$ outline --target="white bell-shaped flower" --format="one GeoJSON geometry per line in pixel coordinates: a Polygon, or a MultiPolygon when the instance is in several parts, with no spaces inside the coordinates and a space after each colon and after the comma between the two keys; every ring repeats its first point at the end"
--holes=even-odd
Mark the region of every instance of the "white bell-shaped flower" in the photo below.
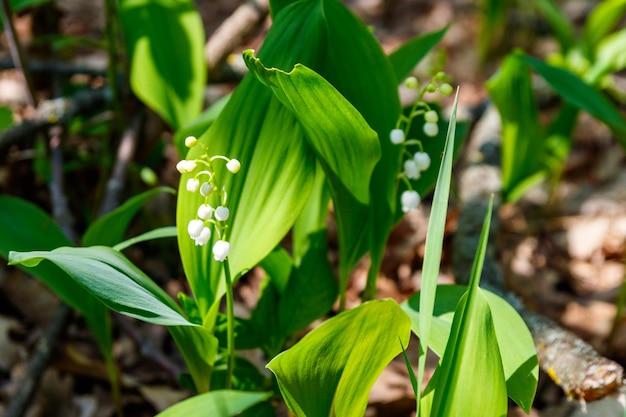
{"type": "Polygon", "coordinates": [[[439,129],[437,124],[435,123],[428,122],[424,124],[423,129],[424,132],[426,136],[430,137],[434,137],[438,135],[439,129]]]}
{"type": "Polygon", "coordinates": [[[215,187],[211,184],[207,182],[204,182],[200,187],[200,194],[205,197],[209,195],[210,193],[214,188],[215,187]]]}
{"type": "Polygon", "coordinates": [[[437,112],[433,110],[429,110],[424,114],[424,118],[427,123],[437,123],[439,119],[438,118],[438,114],[437,112]]]}
{"type": "Polygon", "coordinates": [[[224,221],[228,220],[229,216],[229,209],[226,207],[222,206],[218,206],[215,210],[214,214],[216,219],[219,221],[224,221]]]}
{"type": "Polygon", "coordinates": [[[211,236],[211,232],[210,228],[205,226],[201,231],[198,237],[195,238],[195,244],[198,246],[202,246],[206,244],[209,240],[211,236]]]}
{"type": "Polygon", "coordinates": [[[405,135],[403,130],[401,129],[392,129],[390,133],[390,139],[393,144],[400,144],[404,142],[405,140],[405,135]]]}
{"type": "Polygon", "coordinates": [[[428,169],[429,168],[431,163],[431,159],[428,153],[422,152],[416,152],[414,155],[414,160],[418,167],[420,171],[424,171],[428,169]]]}
{"type": "Polygon", "coordinates": [[[186,187],[187,191],[191,192],[195,192],[199,189],[200,183],[201,182],[197,179],[195,178],[191,178],[187,180],[186,187]]]}
{"type": "Polygon", "coordinates": [[[187,136],[185,140],[185,146],[189,148],[191,148],[197,145],[198,141],[194,136],[187,136]]]}
{"type": "Polygon", "coordinates": [[[213,207],[208,204],[204,204],[200,205],[197,211],[197,214],[200,219],[206,220],[210,219],[213,214],[214,209],[213,208],[213,207]]]}
{"type": "Polygon", "coordinates": [[[417,164],[414,160],[410,159],[404,162],[404,175],[409,179],[419,179],[420,175],[420,170],[417,164]]]}
{"type": "Polygon", "coordinates": [[[230,251],[230,243],[222,240],[218,240],[214,245],[212,250],[215,261],[223,262],[228,256],[230,251]]]}
{"type": "Polygon", "coordinates": [[[401,198],[402,212],[406,213],[417,208],[421,200],[419,194],[415,191],[411,190],[407,190],[402,193],[401,198]]]}
{"type": "Polygon", "coordinates": [[[204,223],[203,220],[196,219],[189,221],[188,228],[188,232],[191,238],[195,238],[199,237],[204,227],[204,223]]]}
{"type": "Polygon", "coordinates": [[[229,171],[234,174],[238,172],[239,171],[241,166],[240,162],[236,159],[231,159],[231,160],[227,162],[226,166],[229,171]]]}

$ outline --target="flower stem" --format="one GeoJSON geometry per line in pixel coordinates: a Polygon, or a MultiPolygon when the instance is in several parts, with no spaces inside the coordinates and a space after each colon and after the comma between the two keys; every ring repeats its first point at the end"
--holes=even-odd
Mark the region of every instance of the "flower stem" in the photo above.
{"type": "Polygon", "coordinates": [[[223,263],[224,264],[224,268],[226,284],[227,310],[227,322],[228,326],[227,331],[227,349],[228,363],[226,381],[226,389],[232,389],[232,381],[234,366],[234,319],[235,321],[234,312],[234,301],[231,274],[228,259],[225,259],[223,263]]]}

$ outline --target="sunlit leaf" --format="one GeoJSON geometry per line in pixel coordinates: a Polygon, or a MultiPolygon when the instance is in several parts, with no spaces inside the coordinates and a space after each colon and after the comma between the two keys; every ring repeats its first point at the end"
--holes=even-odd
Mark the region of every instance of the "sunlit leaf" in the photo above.
{"type": "Polygon", "coordinates": [[[233,417],[252,406],[269,398],[271,394],[262,392],[250,392],[226,390],[219,390],[208,393],[201,394],[180,402],[157,414],[156,417],[177,417],[181,416],[190,417],[203,417],[207,416],[222,417],[233,417]]]}
{"type": "Polygon", "coordinates": [[[280,390],[291,411],[300,416],[317,417],[339,416],[346,417],[362,417],[365,410],[370,389],[380,373],[391,360],[401,352],[401,344],[406,346],[409,340],[410,322],[406,315],[393,300],[380,300],[366,303],[351,310],[346,311],[328,320],[305,336],[300,342],[274,358],[267,366],[276,375],[280,390]]]}

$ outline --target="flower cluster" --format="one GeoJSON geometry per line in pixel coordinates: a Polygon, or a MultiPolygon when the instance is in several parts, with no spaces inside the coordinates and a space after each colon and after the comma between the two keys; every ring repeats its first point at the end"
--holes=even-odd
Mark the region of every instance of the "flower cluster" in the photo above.
{"type": "MultiPolygon", "coordinates": [[[[230,243],[226,240],[227,222],[230,216],[230,209],[226,206],[227,194],[224,188],[220,189],[216,173],[213,167],[213,162],[218,159],[225,160],[227,170],[234,174],[240,170],[242,164],[236,159],[231,159],[221,155],[209,156],[205,147],[204,152],[198,159],[188,160],[181,160],[176,167],[181,174],[194,174],[186,183],[186,191],[193,193],[197,192],[203,197],[203,201],[197,209],[195,218],[188,222],[187,231],[191,239],[199,246],[206,245],[211,238],[213,230],[217,233],[218,239],[213,246],[212,251],[215,261],[223,261],[228,257],[230,250],[230,243]]],[[[185,143],[187,147],[192,148],[198,145],[198,140],[191,136],[186,138],[185,143]]]]}
{"type": "Polygon", "coordinates": [[[401,114],[395,128],[391,130],[389,138],[393,144],[403,146],[403,171],[398,175],[406,184],[408,189],[401,194],[401,203],[403,212],[408,212],[417,208],[420,202],[420,196],[413,188],[409,180],[418,180],[422,172],[430,168],[431,160],[429,154],[424,151],[421,141],[417,139],[407,139],[406,135],[410,130],[413,120],[418,116],[423,116],[424,122],[422,129],[426,137],[436,137],[439,133],[439,118],[438,113],[422,100],[425,93],[438,91],[443,95],[449,95],[452,91],[452,87],[444,81],[447,75],[439,71],[425,87],[420,90],[418,80],[414,77],[410,77],[405,80],[405,87],[418,90],[418,96],[408,115],[401,114]],[[413,145],[417,146],[418,151],[414,153],[409,152],[407,148],[413,145]]]}

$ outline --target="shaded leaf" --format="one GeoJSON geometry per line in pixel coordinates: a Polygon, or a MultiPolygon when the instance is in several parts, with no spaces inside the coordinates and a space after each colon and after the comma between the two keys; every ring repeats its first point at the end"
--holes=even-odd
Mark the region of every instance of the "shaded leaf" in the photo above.
{"type": "Polygon", "coordinates": [[[177,236],[177,230],[175,226],[168,226],[149,231],[140,235],[136,236],[125,241],[121,242],[113,247],[114,250],[120,251],[130,246],[146,241],[177,236]]]}
{"type": "Polygon", "coordinates": [[[487,88],[494,103],[500,114],[502,125],[502,187],[504,200],[513,201],[521,196],[533,184],[526,181],[538,173],[543,154],[545,134],[539,124],[539,116],[534,94],[532,88],[529,70],[518,54],[508,55],[497,73],[487,83],[487,88]]]}
{"type": "Polygon", "coordinates": [[[206,64],[204,56],[204,46],[205,38],[201,19],[191,0],[125,0],[120,3],[119,10],[120,18],[131,62],[130,79],[132,89],[139,98],[168,122],[174,129],[178,129],[194,119],[200,112],[203,101],[203,93],[206,80],[206,64]]]}
{"type": "Polygon", "coordinates": [[[10,252],[9,257],[10,264],[18,264],[28,267],[37,266],[42,260],[49,260],[65,271],[68,275],[108,307],[120,313],[152,323],[170,326],[177,325],[189,326],[193,325],[181,314],[179,309],[169,296],[127,259],[121,254],[108,247],[96,247],[82,248],[62,247],[50,251],[10,252]]]}
{"type": "Polygon", "coordinates": [[[605,123],[622,134],[617,136],[621,141],[623,146],[626,146],[626,123],[617,109],[613,106],[609,100],[574,74],[564,69],[552,66],[529,56],[524,55],[520,57],[543,77],[563,98],[605,123]]]}

